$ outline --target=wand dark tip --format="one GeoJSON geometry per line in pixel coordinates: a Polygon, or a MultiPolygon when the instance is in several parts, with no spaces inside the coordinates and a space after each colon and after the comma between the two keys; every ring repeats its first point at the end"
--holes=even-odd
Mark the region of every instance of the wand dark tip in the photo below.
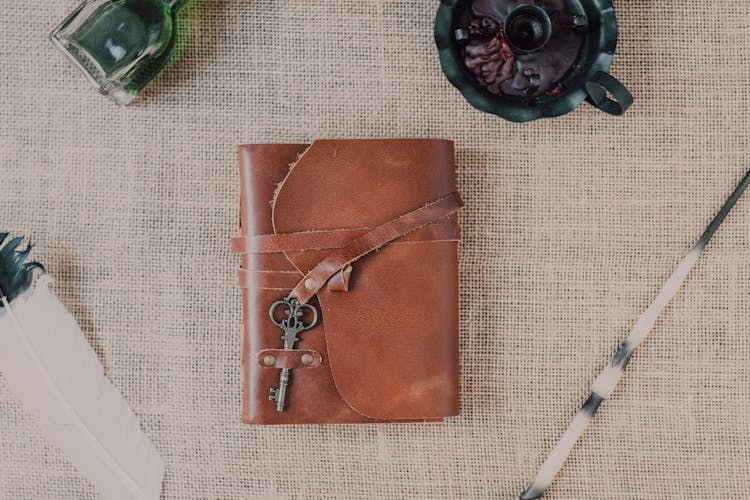
{"type": "Polygon", "coordinates": [[[749,170],[740,182],[734,191],[729,197],[722,208],[709,225],[697,244],[701,251],[709,243],[716,231],[742,195],[743,193],[750,183],[750,172],[749,170]]]}

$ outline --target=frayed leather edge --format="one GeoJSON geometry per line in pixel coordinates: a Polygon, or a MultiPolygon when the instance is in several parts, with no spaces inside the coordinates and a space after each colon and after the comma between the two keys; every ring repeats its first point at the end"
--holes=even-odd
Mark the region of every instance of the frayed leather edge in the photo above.
{"type": "MultiPolygon", "coordinates": [[[[290,177],[295,168],[307,153],[310,151],[317,141],[314,140],[306,149],[298,154],[296,160],[290,164],[286,176],[277,184],[271,202],[270,200],[271,208],[271,221],[274,234],[278,234],[275,222],[275,210],[278,197],[285,183],[290,177]]],[[[304,274],[292,260],[286,252],[282,252],[289,263],[299,272],[304,275],[304,274]]]]}

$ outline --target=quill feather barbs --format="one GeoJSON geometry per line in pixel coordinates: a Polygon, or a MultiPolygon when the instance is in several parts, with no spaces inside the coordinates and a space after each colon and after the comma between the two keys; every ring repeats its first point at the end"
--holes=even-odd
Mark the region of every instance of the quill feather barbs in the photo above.
{"type": "MultiPolygon", "coordinates": [[[[39,263],[26,262],[30,248],[20,251],[21,239],[15,238],[0,250],[0,285],[3,289],[0,299],[0,368],[11,390],[36,419],[46,438],[65,452],[69,458],[97,487],[107,499],[148,500],[159,499],[164,472],[164,462],[155,447],[141,429],[137,418],[122,395],[105,376],[102,365],[73,317],[49,289],[50,277],[35,270],[43,269],[39,263]]],[[[2,234],[2,242],[8,235],[2,234]]]]}
{"type": "MultiPolygon", "coordinates": [[[[6,297],[9,303],[24,291],[29,288],[33,279],[33,271],[37,269],[44,271],[43,266],[36,262],[26,262],[32,248],[30,242],[23,251],[18,249],[24,240],[20,237],[12,238],[8,243],[3,246],[3,244],[10,234],[6,233],[0,233],[0,294],[6,297]]],[[[0,307],[4,307],[1,303],[0,307]]]]}

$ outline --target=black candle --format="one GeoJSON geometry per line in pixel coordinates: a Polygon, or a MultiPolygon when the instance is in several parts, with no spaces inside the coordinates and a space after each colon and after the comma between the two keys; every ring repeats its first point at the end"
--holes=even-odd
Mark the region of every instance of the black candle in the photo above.
{"type": "Polygon", "coordinates": [[[527,2],[516,0],[474,0],[471,5],[471,19],[463,48],[464,64],[475,76],[479,84],[492,94],[514,96],[536,96],[561,92],[561,82],[577,61],[584,39],[585,17],[568,10],[563,0],[531,0],[527,2]]]}

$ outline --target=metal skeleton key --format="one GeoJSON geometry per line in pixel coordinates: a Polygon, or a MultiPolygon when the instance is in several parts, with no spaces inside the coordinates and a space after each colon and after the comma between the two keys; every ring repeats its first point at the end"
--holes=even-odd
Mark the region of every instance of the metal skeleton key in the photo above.
{"type": "MultiPolygon", "coordinates": [[[[282,338],[284,342],[283,350],[291,350],[295,349],[295,344],[299,340],[298,334],[312,328],[316,325],[318,318],[318,313],[316,308],[308,304],[302,304],[296,299],[287,297],[272,304],[269,310],[269,314],[271,321],[283,331],[282,338]],[[309,323],[305,323],[304,318],[304,314],[306,310],[312,312],[312,318],[309,323]],[[276,316],[276,312],[283,312],[285,318],[279,321],[276,316]]],[[[280,412],[284,411],[285,405],[286,391],[289,384],[290,376],[290,368],[283,368],[280,375],[279,383],[279,387],[270,389],[269,400],[276,402],[276,409],[280,412]]]]}

